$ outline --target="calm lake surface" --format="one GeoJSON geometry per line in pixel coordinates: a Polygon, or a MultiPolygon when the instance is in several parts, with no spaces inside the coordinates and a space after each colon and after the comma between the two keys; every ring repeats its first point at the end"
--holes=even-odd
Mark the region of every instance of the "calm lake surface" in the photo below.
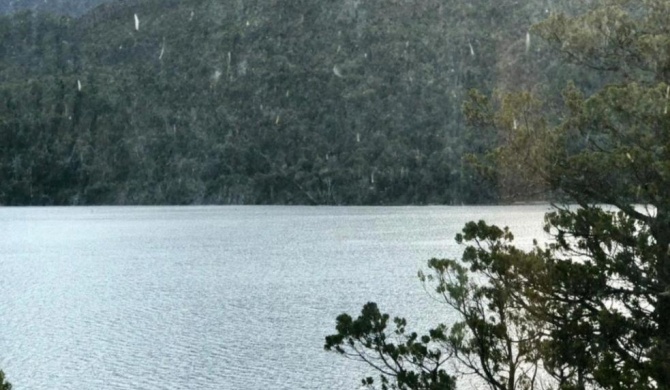
{"type": "Polygon", "coordinates": [[[450,312],[430,299],[415,275],[431,257],[460,257],[461,248],[452,239],[466,221],[482,219],[511,227],[520,244],[528,247],[534,237],[542,238],[542,219],[549,206],[451,207],[251,207],[138,207],[0,208],[0,367],[17,390],[88,389],[232,389],[357,389],[361,376],[372,374],[365,366],[323,351],[324,336],[334,332],[335,317],[342,312],[357,314],[364,303],[375,300],[382,310],[405,317],[419,331],[439,321],[451,321],[450,312]]]}

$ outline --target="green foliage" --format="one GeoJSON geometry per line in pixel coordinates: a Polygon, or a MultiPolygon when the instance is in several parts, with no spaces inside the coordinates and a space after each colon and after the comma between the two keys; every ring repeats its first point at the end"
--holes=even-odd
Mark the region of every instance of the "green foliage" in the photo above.
{"type": "Polygon", "coordinates": [[[93,8],[103,3],[117,0],[53,0],[49,1],[37,0],[22,0],[20,1],[5,1],[0,4],[0,14],[10,14],[26,10],[32,10],[33,12],[50,13],[61,15],[80,15],[93,8]]]}
{"type": "Polygon", "coordinates": [[[7,381],[6,381],[4,372],[1,369],[0,372],[0,390],[10,390],[12,389],[12,385],[7,381]]]}
{"type": "MultiPolygon", "coordinates": [[[[440,345],[447,343],[447,338],[443,325],[431,330],[428,335],[419,336],[416,332],[406,333],[406,320],[399,318],[393,319],[394,329],[387,335],[386,331],[390,316],[381,313],[375,303],[368,303],[363,308],[359,317],[354,319],[345,313],[337,317],[336,334],[326,337],[325,349],[368,364],[380,371],[381,389],[408,389],[449,390],[455,388],[454,378],[446,373],[442,366],[450,356],[444,356],[440,345]]],[[[372,377],[362,379],[362,385],[373,388],[375,383],[372,377]]]]}
{"type": "MultiPolygon", "coordinates": [[[[670,262],[667,249],[670,242],[669,201],[665,190],[670,172],[668,145],[668,87],[667,20],[668,1],[649,1],[644,2],[603,1],[573,15],[555,14],[533,29],[563,54],[564,59],[573,65],[600,74],[607,84],[571,83],[564,89],[562,105],[544,111],[547,125],[540,122],[530,126],[539,137],[524,138],[525,127],[518,126],[489,159],[505,169],[516,164],[528,167],[536,175],[523,179],[528,183],[542,183],[555,197],[578,205],[560,208],[546,216],[546,230],[555,237],[541,272],[524,276],[529,283],[522,286],[528,296],[527,309],[542,321],[548,335],[543,341],[543,364],[563,388],[670,388],[670,299],[666,293],[670,288],[670,262]]],[[[500,119],[520,115],[526,106],[505,105],[505,99],[520,100],[523,94],[499,99],[484,112],[494,112],[486,124],[496,131],[508,129],[500,119]]],[[[474,125],[483,116],[473,109],[471,116],[474,125]]],[[[469,104],[473,107],[483,99],[478,97],[469,104]]]]}
{"type": "Polygon", "coordinates": [[[535,268],[544,254],[539,251],[530,255],[518,250],[512,244],[513,237],[507,229],[503,230],[481,222],[469,223],[457,237],[457,242],[468,243],[461,260],[431,259],[428,263],[429,273],[420,272],[419,277],[436,299],[458,314],[460,319],[448,328],[447,324],[439,324],[425,336],[419,337],[415,332],[406,337],[406,319],[395,319],[396,329],[392,332],[385,331],[390,315],[381,314],[374,303],[368,303],[363,309],[361,316],[355,321],[345,313],[337,318],[336,334],[326,337],[326,349],[364,362],[380,372],[383,388],[395,378],[400,389],[425,389],[444,388],[446,382],[452,389],[458,377],[448,375],[442,367],[449,360],[457,362],[458,376],[477,376],[493,389],[503,390],[540,388],[542,381],[538,374],[540,370],[541,326],[519,302],[521,281],[517,270],[535,268]],[[405,381],[404,378],[421,378],[420,381],[405,381]],[[390,339],[401,340],[399,345],[391,343],[390,339]]]}
{"type": "Polygon", "coordinates": [[[670,161],[668,146],[670,80],[669,31],[670,3],[664,0],[633,1],[603,0],[569,13],[556,13],[532,29],[562,54],[575,81],[566,85],[561,96],[548,96],[542,91],[483,94],[473,91],[463,110],[471,123],[496,143],[484,158],[473,157],[479,171],[498,181],[503,190],[542,190],[557,201],[555,211],[546,215],[546,231],[552,239],[545,246],[522,252],[511,244],[511,232],[481,223],[469,223],[456,241],[468,243],[460,263],[452,260],[430,260],[429,265],[435,274],[421,279],[437,283],[437,293],[463,320],[453,325],[445,350],[467,368],[469,362],[490,388],[531,388],[539,383],[527,379],[513,385],[509,379],[514,377],[511,363],[517,361],[551,378],[550,385],[559,389],[670,389],[670,199],[667,195],[670,161]],[[515,353],[522,358],[510,360],[511,352],[515,353]],[[510,174],[518,181],[509,183],[510,174]]]}
{"type": "Polygon", "coordinates": [[[507,86],[531,86],[546,77],[534,70],[549,66],[541,44],[525,48],[524,41],[529,23],[543,10],[539,3],[520,6],[511,1],[496,2],[424,1],[420,4],[385,0],[362,2],[250,1],[244,2],[204,0],[169,1],[139,0],[109,3],[75,18],[23,12],[0,18],[0,93],[4,107],[0,107],[0,143],[0,204],[250,203],[373,204],[481,203],[497,201],[498,191],[489,180],[479,178],[461,158],[467,153],[483,154],[491,143],[490,139],[464,130],[464,119],[459,107],[466,91],[474,87],[486,91],[507,86]],[[135,13],[141,25],[135,30],[135,13]]]}
{"type": "Polygon", "coordinates": [[[541,324],[525,310],[525,303],[520,299],[521,281],[517,272],[522,269],[532,269],[542,256],[541,252],[527,254],[512,246],[513,237],[509,230],[487,225],[481,221],[468,223],[456,238],[458,243],[467,243],[461,261],[432,259],[428,263],[433,275],[419,275],[422,281],[435,282],[435,291],[443,301],[460,316],[461,320],[452,325],[450,344],[456,359],[467,373],[476,375],[492,388],[503,390],[540,388],[543,382],[539,377],[541,324]]]}

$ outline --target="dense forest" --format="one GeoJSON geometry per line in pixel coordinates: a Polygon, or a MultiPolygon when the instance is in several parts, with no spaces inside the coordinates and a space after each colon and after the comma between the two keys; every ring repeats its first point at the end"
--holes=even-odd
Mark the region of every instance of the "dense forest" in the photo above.
{"type": "Polygon", "coordinates": [[[531,245],[515,244],[513,231],[480,221],[467,223],[455,240],[464,247],[461,258],[432,258],[418,275],[426,291],[436,300],[435,311],[428,311],[435,325],[421,333],[412,330],[407,319],[384,313],[374,301],[365,304],[357,317],[344,313],[336,318],[335,332],[325,337],[325,350],[368,364],[376,375],[362,378],[362,388],[388,390],[454,390],[462,385],[497,390],[628,390],[670,390],[670,105],[670,0],[598,0],[583,2],[588,9],[553,13],[530,29],[552,47],[560,66],[576,80],[553,92],[554,98],[533,89],[491,94],[472,92],[463,107],[469,125],[498,134],[497,146],[482,157],[469,159],[484,171],[497,172],[498,188],[526,193],[550,191],[556,202],[544,218],[545,234],[531,245]],[[586,70],[578,83],[576,68],[586,70]]]}
{"type": "MultiPolygon", "coordinates": [[[[0,14],[8,14],[28,10],[40,13],[48,13],[61,15],[78,16],[94,8],[99,5],[111,1],[109,0],[5,0],[0,5],[0,14]]],[[[115,0],[119,2],[124,0],[115,0]]]]}
{"type": "Polygon", "coordinates": [[[526,89],[539,94],[562,89],[569,79],[578,79],[584,90],[601,83],[600,78],[566,67],[555,67],[556,58],[528,28],[559,7],[563,10],[577,9],[582,2],[453,0],[399,1],[389,0],[318,2],[311,1],[129,0],[104,3],[54,1],[32,6],[30,2],[3,6],[0,24],[0,205],[72,204],[449,204],[506,202],[537,197],[518,193],[513,181],[478,174],[464,156],[483,154],[505,141],[498,131],[467,127],[462,105],[472,88],[488,93],[526,89]]]}

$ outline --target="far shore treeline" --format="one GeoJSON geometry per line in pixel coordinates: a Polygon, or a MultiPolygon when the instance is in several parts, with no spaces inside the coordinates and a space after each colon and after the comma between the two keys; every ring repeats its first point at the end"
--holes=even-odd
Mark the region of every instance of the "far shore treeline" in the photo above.
{"type": "Polygon", "coordinates": [[[479,174],[464,156],[482,155],[506,141],[498,132],[466,127],[462,106],[472,88],[487,93],[525,89],[554,98],[569,80],[577,80],[585,92],[602,84],[601,76],[554,65],[556,59],[528,28],[554,11],[575,9],[581,2],[432,0],[409,2],[386,0],[357,1],[267,0],[135,0],[131,1],[79,2],[80,7],[70,7],[68,2],[32,2],[32,11],[1,7],[0,26],[0,205],[134,204],[464,204],[535,200],[536,196],[514,192],[515,182],[479,174]]]}

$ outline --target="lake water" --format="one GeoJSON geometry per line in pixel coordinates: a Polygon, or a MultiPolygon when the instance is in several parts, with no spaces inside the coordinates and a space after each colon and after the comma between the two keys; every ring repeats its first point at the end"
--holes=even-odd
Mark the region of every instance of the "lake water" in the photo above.
{"type": "Polygon", "coordinates": [[[542,219],[549,206],[459,207],[250,207],[138,207],[0,208],[0,367],[17,390],[74,389],[78,390],[245,389],[357,389],[361,376],[372,374],[366,367],[323,350],[324,336],[334,332],[335,317],[342,312],[357,314],[365,301],[377,301],[383,311],[406,317],[421,330],[439,321],[452,321],[449,311],[429,298],[415,275],[430,257],[459,257],[462,249],[452,239],[466,221],[481,219],[512,227],[518,242],[528,246],[534,237],[542,237],[542,219]]]}

